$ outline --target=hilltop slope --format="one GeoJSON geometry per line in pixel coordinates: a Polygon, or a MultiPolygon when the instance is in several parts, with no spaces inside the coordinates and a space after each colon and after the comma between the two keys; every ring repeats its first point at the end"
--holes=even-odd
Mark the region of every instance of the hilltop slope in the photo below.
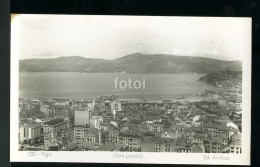
{"type": "Polygon", "coordinates": [[[127,73],[154,73],[158,74],[165,73],[202,73],[206,74],[217,71],[222,71],[228,69],[234,71],[241,71],[242,67],[241,62],[237,61],[225,61],[214,59],[200,57],[178,56],[162,54],[148,55],[138,53],[134,53],[117,59],[112,60],[96,59],[91,59],[78,56],[67,57],[63,57],[51,59],[34,59],[20,60],[20,72],[73,72],[106,73],[118,73],[122,72],[127,73]]]}

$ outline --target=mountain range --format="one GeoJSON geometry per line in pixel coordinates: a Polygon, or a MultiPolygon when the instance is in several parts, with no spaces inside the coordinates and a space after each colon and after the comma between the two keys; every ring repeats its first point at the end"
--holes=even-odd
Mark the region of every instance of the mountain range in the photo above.
{"type": "Polygon", "coordinates": [[[63,57],[48,59],[30,59],[20,60],[19,65],[20,72],[71,72],[94,73],[127,73],[150,74],[159,74],[182,73],[201,73],[206,74],[217,71],[231,70],[234,71],[242,71],[242,63],[239,61],[227,61],[215,59],[201,57],[179,56],[165,54],[161,54],[147,55],[139,53],[136,53],[128,55],[112,60],[98,59],[90,58],[86,58],[79,56],[63,57]]]}

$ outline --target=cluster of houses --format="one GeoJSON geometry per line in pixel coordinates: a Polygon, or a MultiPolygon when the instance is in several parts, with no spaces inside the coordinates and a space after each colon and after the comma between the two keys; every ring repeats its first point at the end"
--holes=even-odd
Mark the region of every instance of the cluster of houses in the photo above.
{"type": "Polygon", "coordinates": [[[20,120],[19,129],[19,134],[20,150],[27,150],[34,149],[43,150],[70,151],[123,151],[146,152],[173,152],[196,153],[230,153],[239,154],[242,152],[241,147],[241,133],[242,135],[241,120],[242,115],[241,106],[241,100],[232,94],[208,92],[204,92],[203,97],[207,96],[207,98],[197,101],[191,101],[183,99],[174,100],[156,100],[134,99],[119,99],[115,96],[107,97],[103,96],[94,100],[75,100],[57,99],[49,100],[45,99],[33,100],[19,99],[19,106],[20,120]]]}

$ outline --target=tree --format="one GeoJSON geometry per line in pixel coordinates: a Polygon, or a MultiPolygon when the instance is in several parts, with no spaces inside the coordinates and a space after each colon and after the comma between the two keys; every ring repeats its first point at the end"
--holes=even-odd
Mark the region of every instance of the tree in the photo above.
{"type": "Polygon", "coordinates": [[[171,123],[167,120],[165,120],[164,123],[164,127],[166,128],[170,128],[172,124],[173,123],[171,123]]]}
{"type": "Polygon", "coordinates": [[[24,146],[21,146],[20,149],[21,152],[24,148],[24,146]]]}
{"type": "Polygon", "coordinates": [[[50,146],[48,150],[51,151],[58,151],[58,146],[50,146]]]}
{"type": "Polygon", "coordinates": [[[101,134],[101,141],[104,145],[108,140],[109,136],[109,133],[106,131],[102,131],[101,134]]]}
{"type": "Polygon", "coordinates": [[[41,141],[42,141],[40,137],[36,137],[35,139],[34,137],[34,143],[37,144],[41,143],[41,141]]]}
{"type": "Polygon", "coordinates": [[[28,140],[25,139],[23,142],[23,144],[28,144],[28,140]]]}
{"type": "Polygon", "coordinates": [[[28,140],[29,145],[33,145],[34,143],[34,138],[33,140],[31,139],[28,140]]]}
{"type": "Polygon", "coordinates": [[[149,132],[144,133],[145,136],[152,136],[153,138],[154,134],[154,133],[149,131],[149,132]]]}
{"type": "Polygon", "coordinates": [[[68,139],[66,137],[62,137],[62,146],[64,146],[68,144],[68,139]]]}

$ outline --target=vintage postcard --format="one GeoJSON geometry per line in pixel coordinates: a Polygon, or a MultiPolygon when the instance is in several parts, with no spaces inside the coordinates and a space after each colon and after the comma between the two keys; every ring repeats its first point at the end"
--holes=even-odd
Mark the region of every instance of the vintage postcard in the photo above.
{"type": "Polygon", "coordinates": [[[250,165],[251,107],[251,18],[188,17],[138,16],[106,16],[84,15],[36,15],[22,14],[12,15],[11,28],[11,126],[10,157],[11,162],[68,162],[129,163],[174,164],[203,164],[250,165]]]}

